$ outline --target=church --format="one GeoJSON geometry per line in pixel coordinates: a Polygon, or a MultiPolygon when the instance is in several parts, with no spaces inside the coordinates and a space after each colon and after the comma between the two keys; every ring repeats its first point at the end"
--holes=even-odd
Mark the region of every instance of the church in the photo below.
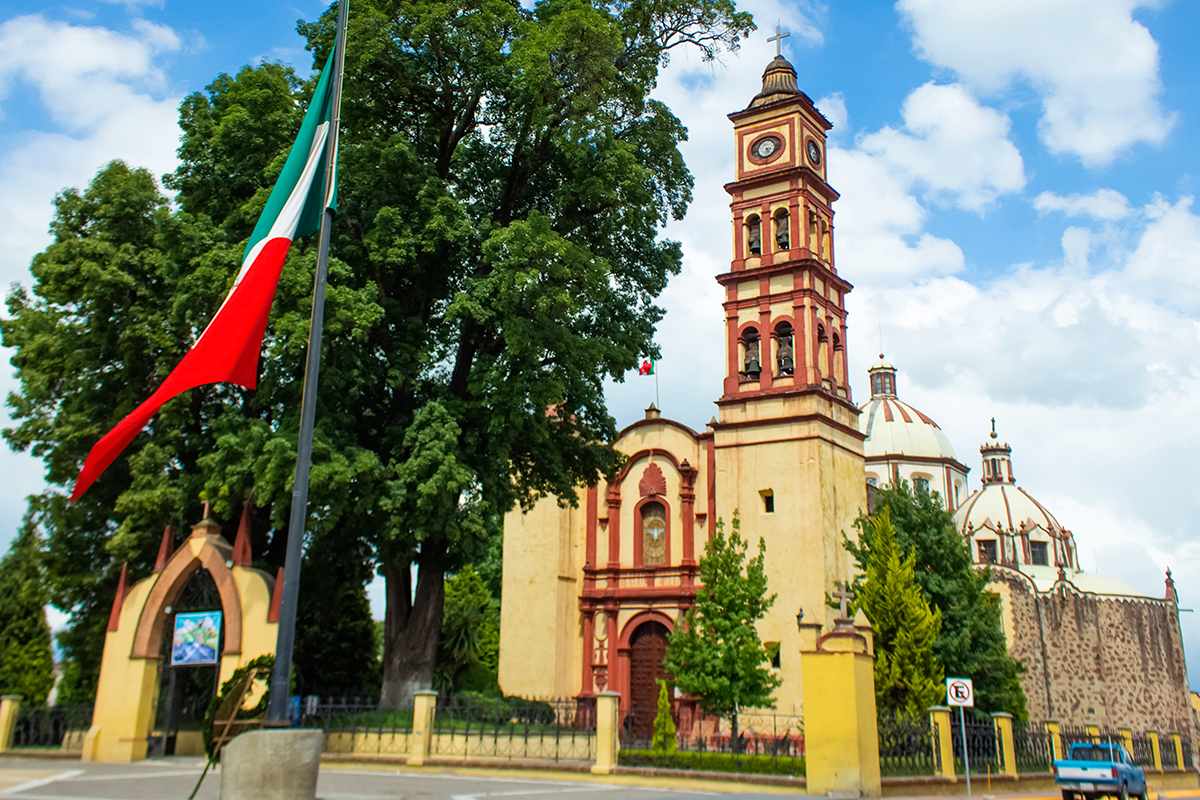
{"type": "Polygon", "coordinates": [[[765,543],[767,583],[778,599],[759,626],[760,637],[776,654],[776,706],[782,713],[803,714],[799,618],[833,628],[825,599],[856,574],[843,542],[875,487],[903,480],[942,497],[978,563],[991,565],[1010,649],[1027,666],[1024,681],[1031,719],[1188,732],[1191,714],[1176,601],[1169,580],[1166,598],[1145,598],[1123,583],[1079,571],[1072,534],[1013,482],[1010,447],[993,436],[983,448],[983,488],[967,494],[967,467],[933,419],[898,399],[895,368],[881,357],[869,370],[871,398],[860,407],[852,397],[847,367],[846,296],[853,288],[834,265],[833,206],[838,197],[826,174],[825,146],[830,123],[798,87],[793,65],[777,55],[763,73],[761,90],[744,110],[730,114],[736,151],[734,180],[725,187],[731,198],[732,261],[728,272],[715,276],[724,291],[725,373],[714,418],[701,432],[662,416],[654,406],[620,433],[614,447],[627,457],[623,469],[595,487],[579,487],[573,506],[545,499],[528,512],[512,511],[505,517],[499,681],[506,695],[588,698],[603,690],[620,693],[622,709],[654,709],[667,636],[695,600],[699,557],[720,519],[728,526],[736,510],[752,554],[760,536],[765,543]]]}

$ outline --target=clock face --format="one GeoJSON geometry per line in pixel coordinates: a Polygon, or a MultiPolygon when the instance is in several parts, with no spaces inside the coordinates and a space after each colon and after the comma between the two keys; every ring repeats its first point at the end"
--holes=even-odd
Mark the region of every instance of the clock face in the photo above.
{"type": "Polygon", "coordinates": [[[780,140],[774,137],[768,137],[761,140],[754,145],[753,150],[754,155],[761,159],[767,159],[774,155],[780,150],[781,146],[780,140]]]}
{"type": "Polygon", "coordinates": [[[807,151],[809,159],[815,167],[821,163],[821,151],[819,145],[813,140],[809,140],[807,146],[807,151]]]}

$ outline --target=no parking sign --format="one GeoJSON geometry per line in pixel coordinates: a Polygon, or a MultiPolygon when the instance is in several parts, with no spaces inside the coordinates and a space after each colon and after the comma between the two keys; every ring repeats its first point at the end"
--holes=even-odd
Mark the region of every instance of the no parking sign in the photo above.
{"type": "Polygon", "coordinates": [[[966,678],[947,678],[946,681],[948,705],[954,707],[973,707],[973,686],[972,679],[966,678]]]}

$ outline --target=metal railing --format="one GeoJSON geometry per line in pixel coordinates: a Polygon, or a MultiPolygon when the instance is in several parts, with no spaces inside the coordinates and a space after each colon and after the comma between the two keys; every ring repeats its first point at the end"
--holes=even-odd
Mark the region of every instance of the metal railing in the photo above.
{"type": "Polygon", "coordinates": [[[1054,758],[1052,737],[1043,723],[1023,723],[1014,720],[1013,726],[1014,748],[1014,759],[1018,773],[1026,773],[1049,772],[1054,758]]]}
{"type": "Polygon", "coordinates": [[[1185,734],[1182,737],[1183,768],[1190,770],[1194,767],[1193,749],[1194,747],[1192,739],[1189,735],[1185,734]]]}
{"type": "Polygon", "coordinates": [[[554,761],[591,760],[595,754],[596,707],[594,699],[560,699],[536,700],[514,697],[450,696],[438,698],[432,735],[431,752],[434,756],[461,758],[537,759],[554,761]]]}
{"type": "Polygon", "coordinates": [[[1152,745],[1149,736],[1136,734],[1132,736],[1130,743],[1131,745],[1130,750],[1135,764],[1143,768],[1154,768],[1154,762],[1152,745]]]}
{"type": "Polygon", "coordinates": [[[1169,735],[1162,734],[1159,739],[1162,766],[1164,770],[1173,770],[1179,768],[1176,752],[1173,741],[1169,735]]]}
{"type": "Polygon", "coordinates": [[[653,748],[653,732],[657,709],[622,709],[619,714],[621,747],[619,760],[622,765],[753,774],[769,774],[800,777],[805,774],[805,738],[802,718],[769,710],[745,710],[738,714],[738,735],[733,737],[731,720],[705,715],[692,704],[674,703],[671,716],[676,728],[674,748],[658,749],[653,748]]]}
{"type": "Polygon", "coordinates": [[[940,751],[937,745],[936,728],[927,714],[914,717],[882,709],[877,718],[879,745],[880,771],[883,776],[914,776],[933,775],[940,772],[940,751]]]}
{"type": "Polygon", "coordinates": [[[13,748],[54,748],[70,750],[82,750],[83,736],[91,725],[93,705],[59,706],[48,707],[22,704],[18,710],[13,735],[13,748]]]}
{"type": "MultiPolygon", "coordinates": [[[[971,773],[983,772],[990,768],[993,773],[1002,772],[1003,766],[998,739],[993,721],[989,718],[985,720],[966,716],[966,749],[971,773]]],[[[960,719],[956,716],[951,716],[951,733],[953,750],[956,764],[955,769],[957,774],[965,772],[963,752],[963,739],[960,728],[960,719]]]]}
{"type": "Polygon", "coordinates": [[[1060,727],[1060,737],[1064,751],[1060,758],[1066,758],[1070,751],[1071,745],[1079,743],[1092,743],[1094,738],[1092,734],[1085,728],[1080,726],[1070,726],[1064,725],[1060,727]]]}
{"type": "Polygon", "coordinates": [[[397,709],[380,709],[376,697],[325,697],[310,695],[302,698],[299,711],[300,725],[307,727],[320,727],[324,732],[323,752],[344,755],[406,755],[409,751],[413,722],[413,709],[411,701],[404,707],[397,709]]]}

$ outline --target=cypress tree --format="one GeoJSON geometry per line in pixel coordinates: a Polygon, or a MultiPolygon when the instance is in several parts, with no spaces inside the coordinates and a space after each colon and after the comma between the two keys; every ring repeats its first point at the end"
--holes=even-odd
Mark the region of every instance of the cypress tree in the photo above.
{"type": "Polygon", "coordinates": [[[677,750],[676,727],[671,714],[671,708],[667,685],[666,681],[660,681],[660,691],[657,706],[657,713],[654,721],[651,745],[653,751],[657,754],[666,756],[672,754],[677,750]]]}
{"type": "Polygon", "coordinates": [[[0,564],[0,694],[18,694],[23,696],[24,702],[37,705],[44,703],[54,682],[50,632],[44,610],[47,594],[42,578],[40,562],[40,542],[33,519],[27,516],[21,532],[0,564]]]}
{"type": "Polygon", "coordinates": [[[887,507],[869,520],[873,535],[873,555],[857,597],[857,604],[864,612],[874,627],[876,657],[874,671],[877,706],[916,716],[937,702],[942,693],[943,671],[934,654],[934,644],[942,623],[940,610],[932,610],[914,577],[915,560],[912,554],[902,558],[887,507]]]}

